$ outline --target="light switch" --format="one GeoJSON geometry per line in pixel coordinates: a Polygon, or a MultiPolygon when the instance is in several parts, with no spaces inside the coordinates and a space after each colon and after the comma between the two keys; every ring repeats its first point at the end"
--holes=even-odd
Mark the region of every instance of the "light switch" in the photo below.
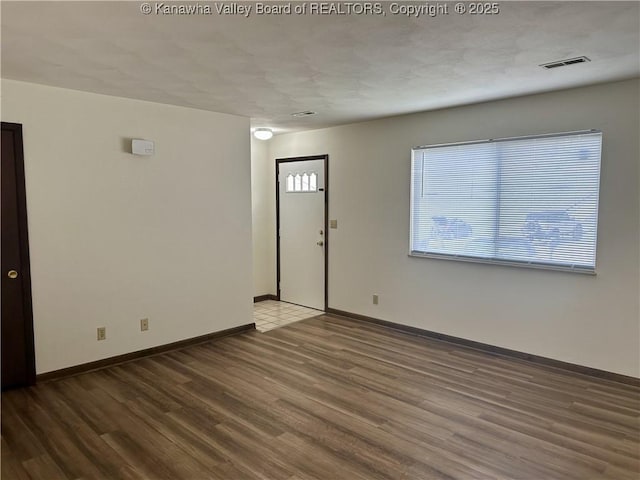
{"type": "Polygon", "coordinates": [[[330,220],[330,228],[333,229],[337,229],[337,220],[330,220]]]}

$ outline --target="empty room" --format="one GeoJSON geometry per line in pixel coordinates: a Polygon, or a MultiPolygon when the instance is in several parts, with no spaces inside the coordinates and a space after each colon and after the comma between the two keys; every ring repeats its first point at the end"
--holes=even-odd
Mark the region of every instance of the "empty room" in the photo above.
{"type": "Polygon", "coordinates": [[[0,2],[2,158],[1,479],[14,480],[640,480],[640,2],[556,1],[453,2],[169,1],[4,1],[0,2]]]}

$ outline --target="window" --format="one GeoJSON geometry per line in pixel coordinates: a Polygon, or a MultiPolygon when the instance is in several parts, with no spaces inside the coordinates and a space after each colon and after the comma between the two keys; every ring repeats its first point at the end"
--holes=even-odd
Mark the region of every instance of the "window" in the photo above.
{"type": "Polygon", "coordinates": [[[419,147],[413,149],[411,177],[411,224],[410,243],[411,255],[484,262],[534,266],[593,273],[595,266],[600,166],[602,134],[598,130],[558,134],[419,147]]]}
{"type": "Polygon", "coordinates": [[[286,178],[286,193],[312,192],[317,192],[317,173],[313,172],[310,173],[304,172],[302,174],[298,173],[293,174],[293,173],[288,174],[286,178]]]}

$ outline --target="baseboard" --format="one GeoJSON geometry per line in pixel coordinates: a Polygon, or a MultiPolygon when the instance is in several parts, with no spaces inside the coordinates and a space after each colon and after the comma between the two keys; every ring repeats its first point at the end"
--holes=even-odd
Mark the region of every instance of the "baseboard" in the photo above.
{"type": "Polygon", "coordinates": [[[276,295],[270,294],[265,294],[267,295],[262,295],[254,297],[254,303],[270,300],[278,300],[278,298],[276,295]]]}
{"type": "Polygon", "coordinates": [[[328,308],[326,313],[383,326],[407,333],[482,351],[486,353],[518,359],[545,366],[608,380],[634,386],[640,386],[640,378],[633,377],[575,364],[527,353],[461,338],[379,319],[336,309],[328,308]]]}
{"type": "Polygon", "coordinates": [[[62,369],[52,371],[36,375],[36,382],[42,382],[71,376],[108,367],[138,359],[155,355],[203,343],[220,338],[238,334],[255,329],[255,323],[252,323],[216,332],[150,348],[95,361],[62,369]]]}

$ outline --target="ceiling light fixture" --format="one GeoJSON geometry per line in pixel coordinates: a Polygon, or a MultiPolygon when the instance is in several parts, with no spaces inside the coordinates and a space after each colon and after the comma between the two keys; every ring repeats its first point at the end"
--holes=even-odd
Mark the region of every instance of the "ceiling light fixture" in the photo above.
{"type": "Polygon", "coordinates": [[[256,128],[254,131],[254,135],[257,139],[264,140],[268,140],[272,138],[273,136],[273,130],[269,128],[256,128]]]}

